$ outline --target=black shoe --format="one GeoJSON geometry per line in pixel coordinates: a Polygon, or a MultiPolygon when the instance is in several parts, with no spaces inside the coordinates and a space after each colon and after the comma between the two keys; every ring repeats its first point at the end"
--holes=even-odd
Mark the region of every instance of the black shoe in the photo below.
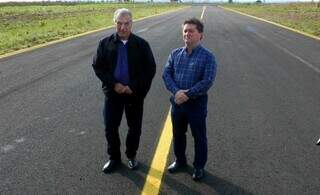
{"type": "Polygon", "coordinates": [[[193,175],[192,176],[193,180],[197,181],[203,178],[204,176],[204,169],[195,169],[193,175]]]}
{"type": "Polygon", "coordinates": [[[176,161],[174,161],[168,168],[168,170],[170,173],[174,173],[181,170],[182,169],[183,169],[188,165],[185,163],[180,163],[176,161]]]}
{"type": "Polygon", "coordinates": [[[132,170],[133,170],[137,169],[139,165],[138,161],[137,161],[134,159],[129,159],[128,162],[128,167],[132,170]]]}
{"type": "Polygon", "coordinates": [[[121,164],[121,160],[109,160],[103,167],[103,172],[105,173],[109,173],[113,171],[121,164]]]}

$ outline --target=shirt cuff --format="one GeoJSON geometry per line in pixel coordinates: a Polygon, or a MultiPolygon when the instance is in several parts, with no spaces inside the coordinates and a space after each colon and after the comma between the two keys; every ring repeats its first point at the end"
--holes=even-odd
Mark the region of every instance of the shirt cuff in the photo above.
{"type": "Polygon", "coordinates": [[[195,99],[196,98],[192,92],[191,90],[190,90],[186,92],[186,95],[191,99],[195,99]]]}
{"type": "Polygon", "coordinates": [[[177,88],[174,88],[173,90],[173,94],[175,97],[175,94],[181,89],[177,88]]]}

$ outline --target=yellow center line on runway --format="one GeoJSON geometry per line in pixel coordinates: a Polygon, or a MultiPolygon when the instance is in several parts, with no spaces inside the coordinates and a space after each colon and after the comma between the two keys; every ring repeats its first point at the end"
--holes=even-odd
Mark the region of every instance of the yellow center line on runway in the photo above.
{"type": "Polygon", "coordinates": [[[172,125],[170,115],[170,109],[165,122],[164,128],[162,131],[158,145],[148,173],[148,175],[141,194],[144,195],[155,195],[159,193],[160,186],[167,160],[171,144],[172,138],[172,125]]]}
{"type": "MultiPolygon", "coordinates": [[[[156,149],[155,154],[152,161],[143,189],[141,193],[143,195],[155,195],[159,194],[160,187],[168,156],[170,148],[172,141],[172,126],[170,114],[171,112],[171,107],[170,109],[165,122],[164,129],[163,129],[156,149]]],[[[204,6],[203,9],[200,19],[203,20],[203,17],[205,12],[206,6],[204,6]]]]}

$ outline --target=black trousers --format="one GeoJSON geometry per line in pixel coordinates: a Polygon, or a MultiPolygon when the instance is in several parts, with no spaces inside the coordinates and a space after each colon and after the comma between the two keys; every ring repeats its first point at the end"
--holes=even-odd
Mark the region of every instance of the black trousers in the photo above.
{"type": "Polygon", "coordinates": [[[178,162],[182,163],[186,163],[186,147],[187,143],[186,138],[186,133],[188,129],[188,125],[190,125],[191,132],[194,139],[194,151],[195,155],[193,165],[196,168],[204,168],[207,161],[207,155],[208,151],[206,131],[207,104],[208,99],[206,95],[194,100],[190,100],[180,105],[175,104],[172,96],[170,100],[172,104],[171,116],[173,128],[173,135],[174,153],[178,162]]]}
{"type": "Polygon", "coordinates": [[[105,98],[105,104],[103,113],[105,126],[105,134],[108,146],[107,151],[110,157],[110,160],[121,160],[121,155],[120,146],[121,144],[119,134],[119,127],[121,123],[123,112],[125,112],[126,117],[127,121],[128,129],[126,140],[126,156],[130,159],[135,157],[139,146],[141,131],[143,112],[143,106],[144,100],[139,98],[133,98],[129,95],[120,95],[116,94],[105,98]]]}

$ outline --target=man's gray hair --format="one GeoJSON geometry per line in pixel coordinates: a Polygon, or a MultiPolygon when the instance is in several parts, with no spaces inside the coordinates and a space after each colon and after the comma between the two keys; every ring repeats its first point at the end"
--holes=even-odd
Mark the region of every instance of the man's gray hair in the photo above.
{"type": "Polygon", "coordinates": [[[114,13],[114,17],[113,18],[114,22],[118,22],[117,21],[120,16],[128,15],[132,21],[132,14],[130,10],[125,8],[119,8],[121,9],[117,9],[114,13]]]}

